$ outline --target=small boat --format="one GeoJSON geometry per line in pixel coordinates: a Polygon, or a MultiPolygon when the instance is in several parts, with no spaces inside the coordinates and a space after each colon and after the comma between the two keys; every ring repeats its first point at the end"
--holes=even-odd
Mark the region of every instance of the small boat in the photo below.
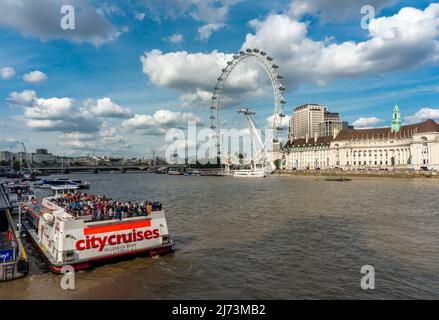
{"type": "Polygon", "coordinates": [[[90,183],[88,182],[84,182],[80,180],[73,180],[66,178],[57,178],[55,179],[43,179],[37,182],[32,185],[36,188],[47,189],[51,189],[52,187],[61,186],[76,186],[80,189],[89,189],[90,187],[90,183]]]}
{"type": "Polygon", "coordinates": [[[187,176],[200,176],[200,174],[199,170],[189,170],[185,172],[184,175],[187,176]]]}
{"type": "Polygon", "coordinates": [[[169,170],[168,173],[168,175],[181,175],[180,171],[176,170],[169,170]]]}
{"type": "Polygon", "coordinates": [[[267,172],[266,174],[265,170],[260,170],[254,169],[256,170],[238,170],[234,171],[233,176],[234,177],[255,178],[263,178],[267,176],[267,172]]]}

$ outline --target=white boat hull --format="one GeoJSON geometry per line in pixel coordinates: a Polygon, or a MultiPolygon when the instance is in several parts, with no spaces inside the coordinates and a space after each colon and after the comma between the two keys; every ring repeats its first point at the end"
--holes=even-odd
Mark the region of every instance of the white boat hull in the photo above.
{"type": "Polygon", "coordinates": [[[233,175],[234,177],[245,178],[263,178],[267,176],[267,174],[265,171],[259,170],[236,170],[238,171],[234,171],[233,175]]]}

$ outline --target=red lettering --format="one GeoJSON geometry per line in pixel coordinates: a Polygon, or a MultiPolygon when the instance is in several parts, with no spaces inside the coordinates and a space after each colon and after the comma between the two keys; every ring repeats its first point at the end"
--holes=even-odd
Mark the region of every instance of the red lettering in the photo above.
{"type": "Polygon", "coordinates": [[[95,237],[94,235],[91,239],[91,242],[90,240],[92,248],[98,248],[99,246],[99,245],[96,241],[100,238],[95,238],[95,237]]]}
{"type": "Polygon", "coordinates": [[[134,228],[132,232],[133,238],[133,242],[136,242],[137,240],[137,233],[135,229],[134,228]]]}
{"type": "Polygon", "coordinates": [[[91,245],[90,247],[90,239],[87,235],[86,240],[86,249],[90,249],[91,245]]]}
{"type": "Polygon", "coordinates": [[[114,246],[112,245],[116,245],[116,242],[114,241],[116,237],[115,235],[112,235],[108,237],[108,244],[114,246]]]}
{"type": "Polygon", "coordinates": [[[137,231],[134,228],[130,233],[126,234],[121,234],[99,237],[91,236],[93,237],[86,236],[86,240],[80,240],[76,242],[76,249],[80,251],[87,250],[92,248],[96,249],[97,247],[101,253],[104,249],[107,244],[112,246],[121,244],[122,243],[127,243],[140,241],[147,240],[156,239],[160,237],[159,229],[148,230],[144,231],[137,231]]]}
{"type": "Polygon", "coordinates": [[[152,239],[152,231],[150,230],[148,230],[144,232],[144,237],[147,241],[148,240],[152,239]]]}
{"type": "Polygon", "coordinates": [[[86,249],[84,246],[85,244],[85,240],[80,240],[76,242],[76,249],[80,251],[82,251],[86,249]]]}
{"type": "Polygon", "coordinates": [[[104,248],[107,240],[108,236],[104,236],[104,238],[102,238],[98,237],[97,240],[99,244],[99,251],[103,251],[104,248]]]}

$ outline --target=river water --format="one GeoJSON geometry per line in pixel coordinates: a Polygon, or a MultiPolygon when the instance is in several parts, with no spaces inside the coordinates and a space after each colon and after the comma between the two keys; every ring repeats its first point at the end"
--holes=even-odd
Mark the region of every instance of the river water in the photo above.
{"type": "Polygon", "coordinates": [[[76,291],[65,291],[60,288],[61,276],[52,274],[30,244],[26,244],[31,257],[31,273],[26,278],[0,284],[0,299],[274,299],[332,299],[439,298],[439,179],[354,178],[351,182],[330,182],[314,177],[271,177],[264,179],[241,179],[225,177],[193,177],[158,175],[142,173],[75,174],[70,177],[86,180],[92,183],[91,193],[104,194],[116,199],[137,200],[154,199],[164,203],[171,236],[176,244],[176,252],[157,258],[137,258],[101,266],[76,273],[76,291]],[[363,290],[360,285],[362,275],[359,271],[363,265],[372,265],[375,270],[375,290],[363,290]]]}

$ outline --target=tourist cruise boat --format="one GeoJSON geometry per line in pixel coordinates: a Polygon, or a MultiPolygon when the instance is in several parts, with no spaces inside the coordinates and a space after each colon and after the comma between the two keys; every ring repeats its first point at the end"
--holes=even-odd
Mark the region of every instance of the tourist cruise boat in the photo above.
{"type": "Polygon", "coordinates": [[[146,253],[152,256],[173,251],[173,243],[170,239],[164,210],[160,207],[145,215],[95,221],[94,214],[78,216],[74,214],[60,204],[66,197],[74,195],[77,191],[78,186],[60,186],[52,188],[54,194],[50,197],[43,198],[40,204],[38,200],[34,199],[24,208],[26,214],[23,224],[34,244],[44,256],[51,270],[56,273],[60,273],[63,267],[67,265],[73,266],[75,270],[90,268],[97,262],[124,256],[131,256],[146,253]]]}

